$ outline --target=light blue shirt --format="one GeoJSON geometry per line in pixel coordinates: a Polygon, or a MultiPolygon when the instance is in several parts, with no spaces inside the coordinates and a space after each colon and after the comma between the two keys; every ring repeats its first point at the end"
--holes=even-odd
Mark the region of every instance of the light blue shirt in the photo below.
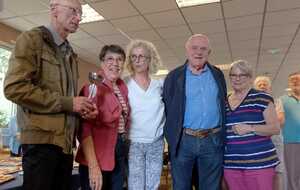
{"type": "Polygon", "coordinates": [[[9,133],[9,147],[12,153],[13,152],[14,154],[18,154],[19,152],[20,142],[17,138],[17,134],[19,131],[17,124],[16,116],[13,116],[10,120],[9,125],[8,123],[9,133]]]}
{"type": "Polygon", "coordinates": [[[184,121],[183,128],[199,129],[207,129],[217,127],[220,123],[220,102],[218,98],[218,88],[215,80],[213,76],[211,71],[207,65],[205,65],[203,71],[199,74],[193,74],[188,66],[186,70],[185,92],[186,98],[184,121]]]}
{"type": "Polygon", "coordinates": [[[283,134],[283,139],[285,144],[292,143],[300,143],[300,100],[297,100],[295,97],[291,96],[285,95],[281,97],[282,105],[284,110],[285,120],[284,126],[282,130],[283,134]]]}

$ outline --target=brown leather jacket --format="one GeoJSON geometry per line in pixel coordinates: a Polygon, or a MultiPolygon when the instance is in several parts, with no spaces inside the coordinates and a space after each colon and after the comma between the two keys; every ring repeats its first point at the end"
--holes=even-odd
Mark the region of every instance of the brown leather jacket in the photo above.
{"type": "MultiPolygon", "coordinates": [[[[17,38],[16,45],[9,61],[9,67],[4,82],[4,93],[7,98],[18,105],[17,115],[18,119],[18,124],[21,129],[21,144],[53,144],[62,147],[65,153],[71,153],[74,134],[78,121],[76,121],[74,126],[66,126],[66,119],[68,115],[72,115],[73,105],[73,97],[66,95],[67,91],[67,75],[65,70],[63,57],[54,41],[51,33],[44,27],[38,27],[23,33],[17,38]]],[[[78,66],[77,59],[77,55],[72,51],[70,58],[75,89],[73,90],[77,93],[78,66]]]]}

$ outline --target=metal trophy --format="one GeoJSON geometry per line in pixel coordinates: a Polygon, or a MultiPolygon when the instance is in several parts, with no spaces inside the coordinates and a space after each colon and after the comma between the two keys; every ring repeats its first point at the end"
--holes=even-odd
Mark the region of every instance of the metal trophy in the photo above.
{"type": "Polygon", "coordinates": [[[97,84],[101,83],[103,81],[103,77],[99,75],[95,72],[89,72],[88,78],[89,78],[90,85],[89,86],[89,93],[88,98],[90,99],[94,99],[97,93],[97,84]]]}

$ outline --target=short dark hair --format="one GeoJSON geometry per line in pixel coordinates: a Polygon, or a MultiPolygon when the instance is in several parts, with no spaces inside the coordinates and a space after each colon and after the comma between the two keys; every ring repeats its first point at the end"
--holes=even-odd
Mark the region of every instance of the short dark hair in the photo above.
{"type": "Polygon", "coordinates": [[[108,52],[119,54],[123,57],[124,60],[124,62],[126,57],[125,52],[121,46],[113,44],[110,45],[107,45],[103,46],[103,47],[100,52],[99,57],[100,61],[103,61],[105,56],[108,52]]]}

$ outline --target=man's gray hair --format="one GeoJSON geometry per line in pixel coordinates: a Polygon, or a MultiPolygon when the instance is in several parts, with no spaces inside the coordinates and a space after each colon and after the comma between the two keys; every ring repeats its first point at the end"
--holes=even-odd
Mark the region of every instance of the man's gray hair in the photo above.
{"type": "Polygon", "coordinates": [[[210,41],[208,37],[206,35],[202,34],[195,34],[191,36],[190,36],[186,42],[185,47],[187,48],[188,45],[190,41],[194,38],[199,37],[207,39],[209,47],[210,50],[211,48],[210,41]]]}

